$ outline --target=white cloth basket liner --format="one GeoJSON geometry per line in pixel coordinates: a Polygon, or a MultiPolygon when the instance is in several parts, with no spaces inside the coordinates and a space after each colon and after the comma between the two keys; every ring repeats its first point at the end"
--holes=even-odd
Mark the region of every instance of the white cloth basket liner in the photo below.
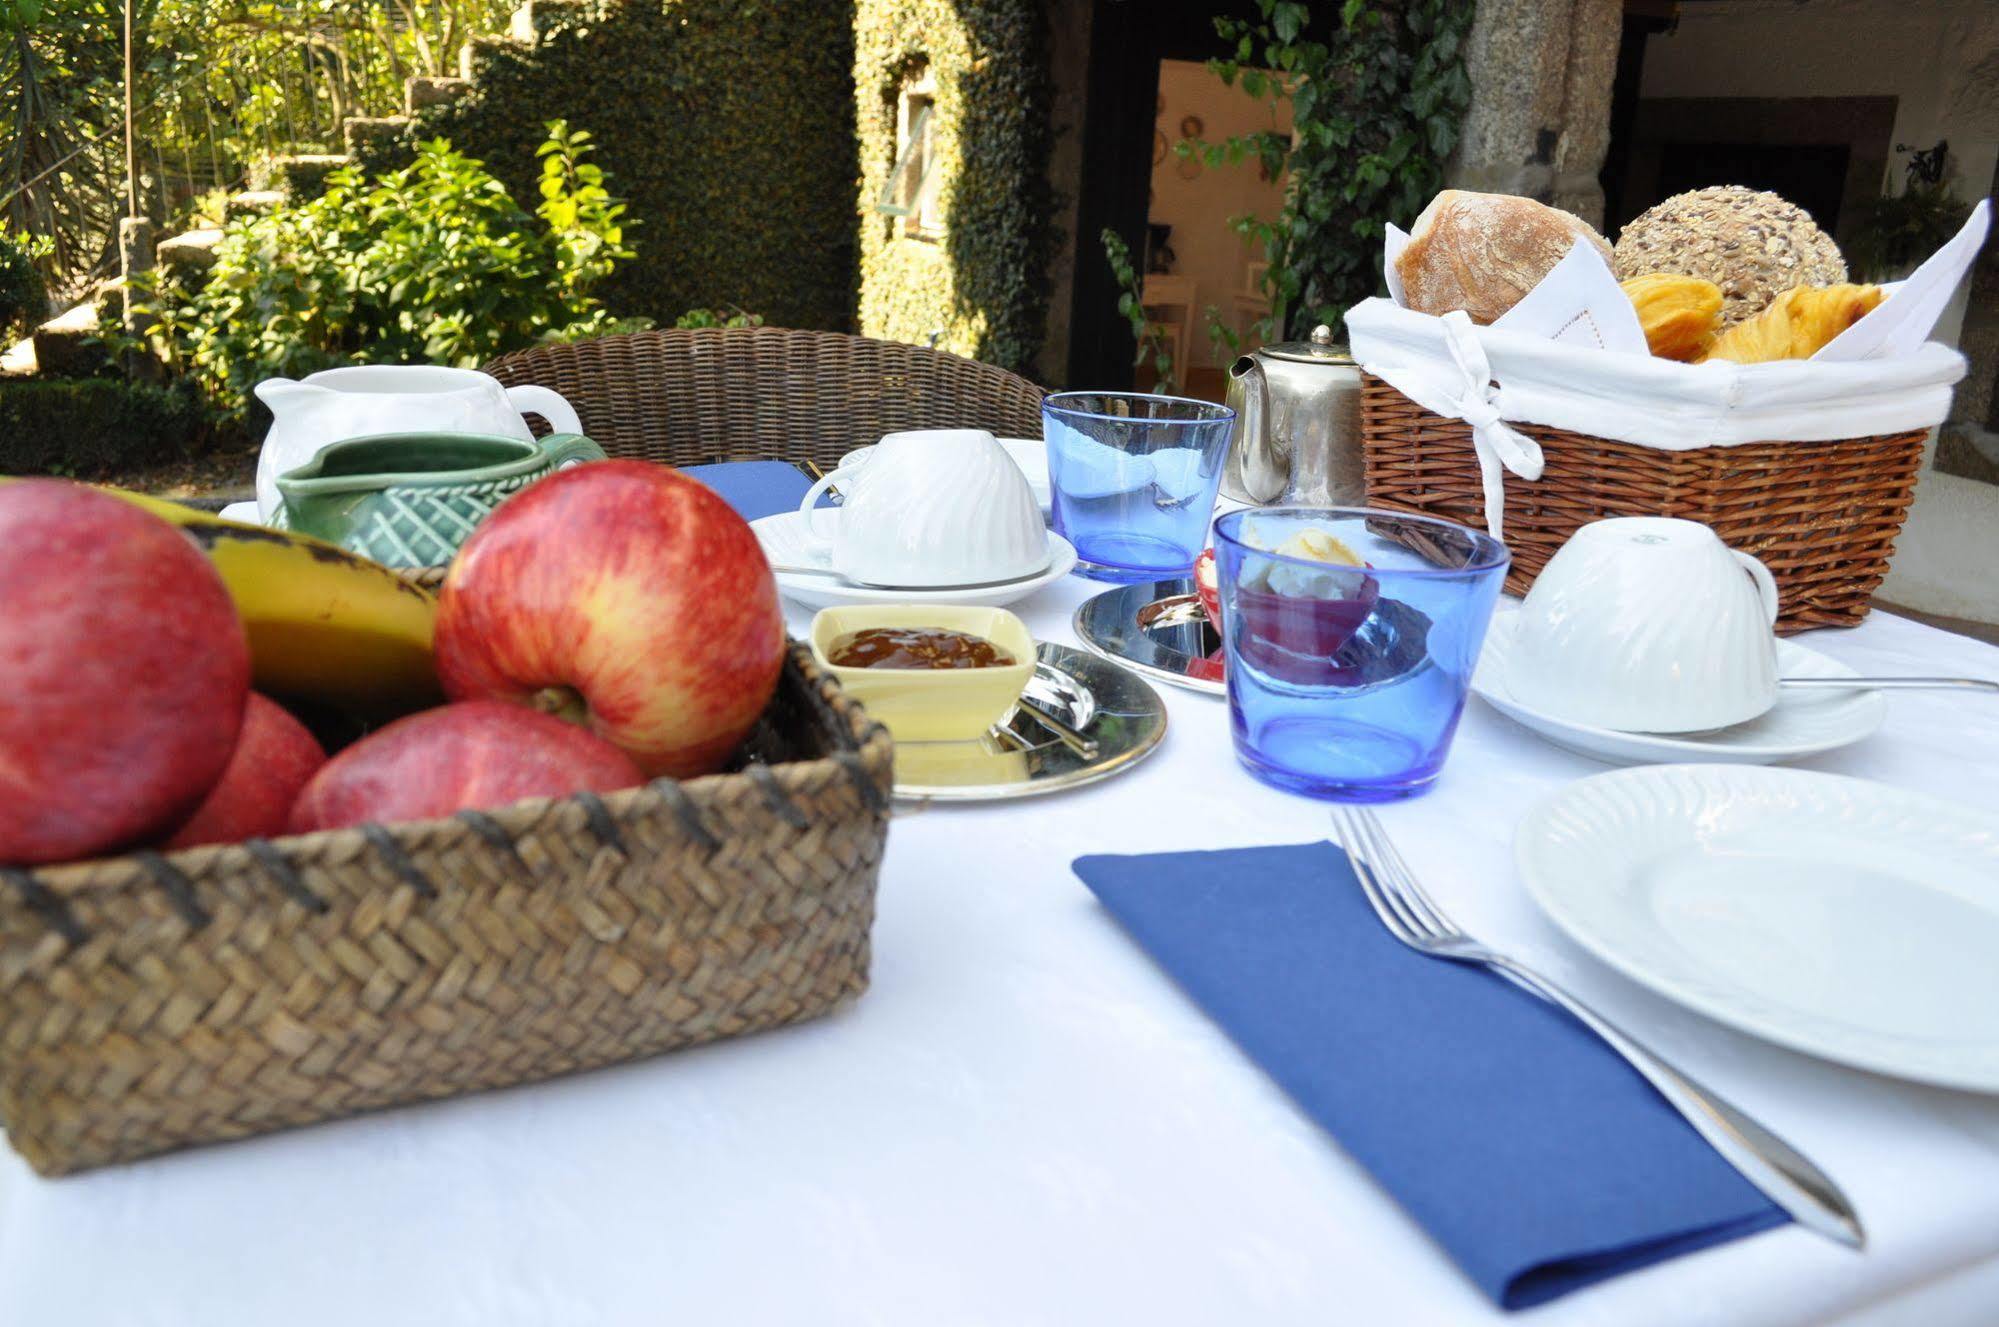
{"type": "Polygon", "coordinates": [[[1497,538],[1503,531],[1503,470],[1532,481],[1541,477],[1541,448],[1508,424],[1536,424],[1667,451],[1774,441],[1811,442],[1891,434],[1935,426],[1949,415],[1953,386],[1967,371],[1961,353],[1932,341],[1903,357],[1849,362],[1782,361],[1747,365],[1718,361],[1696,365],[1581,347],[1472,323],[1462,312],[1436,317],[1403,309],[1385,298],[1358,303],[1346,316],[1352,354],[1363,370],[1384,380],[1425,410],[1470,423],[1481,469],[1488,529],[1497,538]]]}

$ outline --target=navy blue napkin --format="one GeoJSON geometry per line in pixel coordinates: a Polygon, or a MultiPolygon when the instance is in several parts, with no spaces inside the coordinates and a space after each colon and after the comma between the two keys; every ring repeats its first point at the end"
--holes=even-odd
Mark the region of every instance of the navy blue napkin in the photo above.
{"type": "Polygon", "coordinates": [[[1784,1223],[1790,1218],[1738,1174],[1625,1062],[1571,1017],[1483,970],[1424,957],[1398,944],[1373,916],[1342,852],[1328,842],[1202,853],[1083,857],[1073,869],[1127,930],[1232,1039],[1395,1198],[1493,1302],[1510,1309],[1535,1305],[1615,1275],[1784,1223]]]}
{"type": "MultiPolygon", "coordinates": [[[[682,472],[714,489],[745,519],[753,521],[765,516],[796,510],[814,481],[795,466],[781,461],[730,462],[682,467],[682,472]]],[[[829,505],[823,496],[819,505],[829,505]]]]}

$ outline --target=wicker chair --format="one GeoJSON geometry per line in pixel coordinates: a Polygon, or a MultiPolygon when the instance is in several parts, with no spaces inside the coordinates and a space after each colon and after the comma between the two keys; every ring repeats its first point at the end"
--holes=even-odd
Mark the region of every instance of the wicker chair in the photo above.
{"type": "Polygon", "coordinates": [[[610,454],[681,465],[720,460],[772,458],[831,466],[846,452],[892,431],[929,427],[980,427],[1002,436],[1040,437],[1041,388],[1005,370],[935,350],[835,333],[768,328],[645,331],[517,351],[487,364],[486,371],[507,385],[538,384],[558,391],[575,407],[588,434],[610,454]]]}

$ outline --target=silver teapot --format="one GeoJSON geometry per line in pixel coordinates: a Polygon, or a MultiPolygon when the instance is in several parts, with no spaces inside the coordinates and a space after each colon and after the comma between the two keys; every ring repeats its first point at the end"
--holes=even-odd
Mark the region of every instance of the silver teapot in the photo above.
{"type": "Polygon", "coordinates": [[[1226,402],[1237,414],[1222,483],[1223,494],[1237,501],[1259,505],[1359,506],[1365,499],[1359,420],[1360,371],[1344,347],[1334,344],[1331,328],[1320,324],[1307,341],[1272,344],[1237,359],[1230,368],[1226,402]]]}

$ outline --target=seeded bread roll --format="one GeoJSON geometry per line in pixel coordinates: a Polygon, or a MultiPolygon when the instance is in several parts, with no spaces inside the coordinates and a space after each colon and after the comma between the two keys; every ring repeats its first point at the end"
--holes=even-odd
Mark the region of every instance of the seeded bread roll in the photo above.
{"type": "Polygon", "coordinates": [[[1436,316],[1462,308],[1475,323],[1490,324],[1509,310],[1570,251],[1578,239],[1585,239],[1600,251],[1608,266],[1612,257],[1610,246],[1590,225],[1571,214],[1524,197],[1446,190],[1438,194],[1414,223],[1409,244],[1395,261],[1409,309],[1436,316]]]}
{"type": "Polygon", "coordinates": [[[1621,231],[1615,251],[1617,276],[1623,281],[1649,273],[1673,273],[1706,279],[1720,287],[1724,299],[1719,324],[1723,331],[1760,313],[1782,293],[1798,286],[1830,286],[1847,282],[1847,268],[1836,245],[1803,210],[1774,193],[1753,191],[1741,186],[1718,186],[1675,195],[1640,215],[1621,231]]]}

